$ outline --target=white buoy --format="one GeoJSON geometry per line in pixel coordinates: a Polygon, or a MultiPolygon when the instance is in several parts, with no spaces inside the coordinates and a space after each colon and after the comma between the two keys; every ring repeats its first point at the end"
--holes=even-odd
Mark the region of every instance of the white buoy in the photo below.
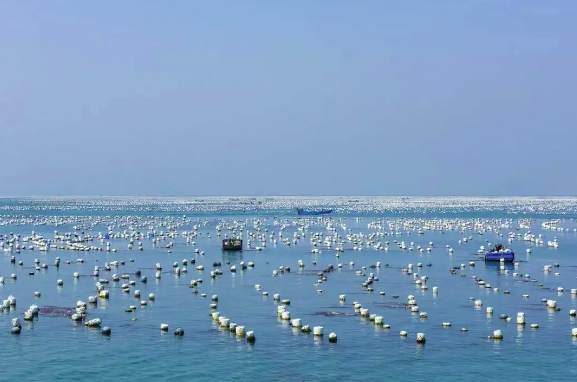
{"type": "Polygon", "coordinates": [[[399,333],[401,337],[406,337],[408,336],[408,332],[404,330],[401,330],[400,333],[399,333]]]}
{"type": "Polygon", "coordinates": [[[160,328],[161,331],[166,331],[164,332],[168,331],[169,327],[169,325],[165,323],[161,323],[160,328]]]}
{"type": "Polygon", "coordinates": [[[219,318],[219,325],[224,328],[228,328],[230,324],[230,319],[222,316],[220,317],[219,318]]]}
{"type": "Polygon", "coordinates": [[[337,341],[337,336],[335,332],[331,332],[328,337],[329,341],[329,342],[334,343],[338,342],[337,341]]]}
{"type": "Polygon", "coordinates": [[[555,309],[557,307],[557,303],[556,300],[552,300],[550,299],[546,301],[547,307],[551,309],[555,309]]]}
{"type": "Polygon", "coordinates": [[[252,331],[247,331],[246,336],[246,340],[251,343],[255,342],[256,338],[254,332],[252,331]]]}
{"type": "Polygon", "coordinates": [[[494,330],[493,333],[492,338],[496,340],[501,340],[503,339],[503,335],[502,330],[498,329],[496,330],[494,330]]]}
{"type": "Polygon", "coordinates": [[[324,328],[321,326],[317,326],[313,327],[313,335],[318,337],[323,336],[323,332],[324,328]]]}
{"type": "Polygon", "coordinates": [[[88,327],[100,327],[101,325],[101,320],[98,318],[94,318],[96,319],[92,319],[86,322],[85,325],[88,327]]]}
{"type": "Polygon", "coordinates": [[[416,342],[420,344],[424,344],[426,341],[425,334],[423,333],[417,333],[416,340],[416,342]]]}
{"type": "Polygon", "coordinates": [[[525,325],[526,321],[525,320],[525,313],[523,312],[518,312],[517,315],[516,319],[516,323],[519,325],[525,325]]]}
{"type": "Polygon", "coordinates": [[[577,337],[577,328],[572,328],[572,329],[571,333],[573,337],[577,337]]]}

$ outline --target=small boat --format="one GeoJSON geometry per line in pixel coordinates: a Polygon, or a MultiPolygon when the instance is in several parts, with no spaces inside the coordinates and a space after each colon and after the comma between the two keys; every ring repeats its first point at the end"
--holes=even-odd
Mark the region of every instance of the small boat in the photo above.
{"type": "Polygon", "coordinates": [[[300,215],[316,216],[321,215],[329,214],[333,212],[333,210],[331,209],[311,209],[297,208],[297,214],[300,215]]]}
{"type": "Polygon", "coordinates": [[[232,251],[242,251],[242,247],[243,241],[240,239],[224,239],[222,242],[222,248],[223,250],[232,251]]]}
{"type": "Polygon", "coordinates": [[[505,248],[502,244],[497,244],[494,248],[485,253],[485,261],[495,261],[500,262],[502,258],[504,262],[514,262],[514,253],[511,249],[505,248]]]}

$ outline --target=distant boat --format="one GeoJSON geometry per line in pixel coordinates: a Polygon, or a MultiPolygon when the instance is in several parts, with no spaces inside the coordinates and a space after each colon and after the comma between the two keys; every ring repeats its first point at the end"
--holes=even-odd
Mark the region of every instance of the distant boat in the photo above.
{"type": "Polygon", "coordinates": [[[242,251],[242,247],[243,241],[240,239],[224,239],[222,242],[222,248],[223,250],[232,251],[242,251]]]}
{"type": "Polygon", "coordinates": [[[309,209],[297,208],[297,214],[300,215],[316,216],[329,214],[333,212],[333,209],[309,209]]]}
{"type": "Polygon", "coordinates": [[[500,262],[502,258],[504,262],[514,262],[514,253],[511,249],[505,248],[500,244],[498,244],[492,249],[485,253],[485,261],[495,261],[500,262]]]}

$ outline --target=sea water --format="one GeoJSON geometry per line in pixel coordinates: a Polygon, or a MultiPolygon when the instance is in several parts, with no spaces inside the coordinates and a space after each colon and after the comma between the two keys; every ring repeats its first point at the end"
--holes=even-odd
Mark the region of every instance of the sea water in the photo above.
{"type": "Polygon", "coordinates": [[[0,231],[5,245],[0,255],[1,301],[11,294],[17,298],[17,308],[0,313],[0,380],[174,380],[442,380],[575,380],[577,376],[577,339],[570,336],[577,322],[568,311],[577,308],[577,297],[569,292],[577,286],[577,202],[572,199],[475,199],[277,198],[131,199],[5,199],[0,201],[0,231]],[[110,298],[88,306],[87,319],[98,318],[113,331],[109,337],[73,321],[64,314],[41,313],[32,323],[21,319],[28,306],[73,308],[77,301],[96,295],[95,284],[99,278],[109,279],[110,298]],[[116,252],[102,250],[78,251],[54,248],[40,252],[26,237],[54,238],[55,232],[93,238],[87,245],[104,248],[107,241],[116,252]],[[325,336],[321,339],[294,329],[278,318],[274,292],[291,301],[287,309],[305,324],[324,327],[325,336]],[[219,327],[210,317],[210,296],[217,293],[219,313],[255,332],[256,342],[252,344],[219,327]],[[515,251],[518,265],[507,264],[505,273],[498,265],[482,262],[478,249],[501,242],[515,251]],[[250,247],[241,252],[222,252],[220,243],[230,226],[245,227],[236,231],[250,247]],[[354,312],[353,300],[382,317],[391,328],[386,330],[354,312]],[[294,207],[333,208],[334,212],[326,216],[297,216],[294,207]],[[127,274],[137,283],[127,294],[111,278],[112,273],[127,274]],[[420,310],[429,313],[426,320],[406,308],[407,295],[415,295],[420,310]],[[340,256],[322,240],[338,233],[344,243],[340,256]],[[414,272],[427,277],[428,290],[421,289],[405,268],[412,263],[414,272]],[[177,276],[172,271],[172,263],[195,259],[196,264],[188,264],[188,272],[177,276]],[[142,234],[143,251],[138,250],[138,239],[129,250],[127,237],[136,231],[142,234]],[[19,316],[23,327],[20,335],[10,334],[11,319],[19,316]],[[372,293],[361,285],[372,271],[376,279],[372,293]],[[25,249],[9,249],[7,242],[17,234],[25,249]],[[560,311],[548,310],[541,299],[556,299],[560,311]],[[335,268],[320,285],[318,273],[332,264],[335,268]],[[125,265],[105,272],[105,262],[125,261],[125,265]],[[496,341],[489,338],[495,328],[503,330],[504,340],[496,341]],[[224,274],[213,279],[209,275],[216,261],[224,274]],[[515,315],[525,311],[527,326],[516,325],[515,315]],[[191,279],[203,279],[196,294],[188,287],[191,279]],[[525,234],[543,238],[543,245],[523,240],[525,234]],[[426,334],[426,344],[420,346],[414,339],[418,331],[426,334]],[[139,269],[149,279],[145,285],[132,274],[139,269]],[[161,279],[154,279],[156,262],[164,267],[161,279]],[[283,265],[292,269],[275,277],[271,273],[283,265]],[[45,270],[34,270],[35,259],[50,266],[45,270]],[[151,293],[157,296],[145,306],[138,304],[151,293]],[[328,332],[336,332],[338,343],[328,343],[328,332]],[[490,283],[491,288],[480,287],[473,276],[490,283]],[[101,240],[97,237],[109,232],[122,235],[101,240]],[[240,262],[254,262],[254,268],[240,269],[240,262]],[[184,337],[173,336],[175,327],[184,328],[184,337]],[[187,243],[184,233],[195,231],[197,235],[187,243]],[[169,332],[160,332],[160,323],[169,323],[169,332]],[[91,276],[94,266],[100,267],[100,277],[91,276]],[[316,254],[310,238],[319,237],[316,254]],[[52,265],[57,255],[62,260],[59,269],[52,265]],[[483,307],[476,309],[472,301],[482,299],[483,307]],[[124,312],[129,305],[137,305],[135,313],[124,312]],[[485,313],[487,305],[495,308],[492,317],[485,313]],[[131,295],[135,289],[142,291],[140,300],[131,295]],[[509,322],[498,317],[507,313],[513,320],[509,322]],[[544,265],[553,265],[552,272],[544,272],[544,265]],[[346,294],[346,302],[339,303],[339,294],[346,294]],[[194,270],[199,263],[205,265],[205,271],[194,270]],[[24,264],[10,263],[11,255],[24,264]],[[546,244],[557,239],[557,249],[546,244]],[[399,336],[401,329],[408,332],[406,339],[399,336]],[[306,267],[298,268],[297,260],[302,259],[306,267]],[[539,329],[530,329],[530,323],[539,323],[539,329]],[[153,244],[152,235],[163,239],[153,244]],[[235,263],[237,273],[228,270],[235,263]],[[403,241],[408,249],[398,248],[403,241]]]}

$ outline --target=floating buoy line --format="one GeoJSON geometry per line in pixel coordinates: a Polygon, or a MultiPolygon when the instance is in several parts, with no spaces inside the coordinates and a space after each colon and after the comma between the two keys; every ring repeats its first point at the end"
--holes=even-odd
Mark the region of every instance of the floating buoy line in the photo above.
{"type": "MultiPolygon", "coordinates": [[[[163,299],[162,283],[165,278],[174,278],[178,286],[190,288],[192,297],[208,299],[208,315],[215,326],[250,344],[256,344],[256,329],[250,318],[239,319],[221,313],[218,307],[226,303],[208,287],[227,277],[240,277],[259,267],[270,268],[270,276],[255,283],[251,292],[263,297],[262,303],[274,305],[271,311],[282,326],[289,326],[293,332],[332,344],[346,342],[346,335],[336,333],[327,320],[320,322],[302,309],[297,299],[289,297],[292,291],[279,291],[274,280],[311,277],[311,294],[337,294],[335,303],[344,309],[343,317],[357,316],[362,324],[368,323],[388,335],[393,326],[385,310],[379,305],[388,295],[386,272],[398,272],[402,277],[406,298],[391,294],[405,310],[407,326],[431,324],[443,330],[443,336],[469,332],[465,326],[455,329],[449,311],[442,316],[429,313],[431,299],[440,304],[448,301],[451,292],[437,286],[450,280],[457,287],[473,287],[480,292],[465,302],[472,316],[484,315],[493,328],[485,337],[495,341],[506,341],[507,328],[514,325],[519,330],[545,331],[529,312],[503,308],[508,304],[500,304],[501,311],[485,304],[484,296],[513,297],[522,303],[529,302],[554,315],[566,310],[567,329],[573,338],[577,336],[577,310],[566,301],[577,296],[577,285],[544,286],[569,269],[558,263],[544,265],[542,274],[528,274],[520,260],[506,266],[502,260],[488,279],[476,275],[480,255],[493,244],[487,241],[478,248],[468,248],[469,258],[460,257],[443,279],[433,279],[430,274],[436,256],[456,257],[458,252],[475,241],[474,236],[491,235],[504,242],[530,246],[522,251],[529,262],[540,250],[555,251],[564,245],[556,234],[569,231],[560,221],[550,220],[541,223],[540,229],[553,235],[533,232],[534,224],[530,219],[366,219],[366,228],[351,229],[343,219],[333,217],[217,219],[213,221],[206,219],[168,216],[92,217],[59,216],[49,217],[0,217],[1,226],[51,225],[56,228],[51,235],[32,232],[26,235],[10,233],[0,235],[0,248],[12,268],[0,277],[0,291],[9,284],[12,293],[1,299],[0,311],[10,317],[9,332],[15,335],[23,335],[23,322],[38,322],[40,331],[44,296],[69,290],[80,283],[93,285],[94,293],[70,302],[68,317],[72,323],[83,325],[88,330],[98,330],[102,336],[122,335],[122,328],[116,328],[98,316],[111,307],[103,303],[109,300],[134,299],[122,308],[135,319],[140,309],[157,309],[155,302],[163,299]],[[225,238],[241,238],[246,242],[244,250],[256,258],[252,260],[214,260],[214,253],[200,247],[198,241],[219,241],[225,238]],[[24,310],[17,310],[16,297],[19,283],[33,283],[36,276],[52,274],[56,270],[58,275],[52,289],[33,291],[34,303],[24,310]],[[135,257],[152,249],[165,257],[147,268],[129,269],[135,257]],[[343,291],[332,279],[335,272],[349,276],[357,287],[353,292],[361,295],[366,302],[352,301],[351,291],[343,291]],[[279,246],[295,253],[291,263],[271,266],[265,260],[279,246]],[[428,232],[458,232],[462,237],[454,242],[442,244],[420,238],[428,232]],[[516,285],[530,285],[536,290],[547,290],[548,297],[535,302],[531,293],[516,293],[516,285]],[[404,255],[407,261],[399,268],[391,267],[387,259],[392,253],[404,255]],[[366,261],[362,255],[368,251],[379,254],[380,261],[366,261]],[[184,250],[187,257],[175,261],[173,252],[184,250]],[[148,283],[156,283],[155,293],[147,288],[148,283]],[[508,280],[503,290],[500,280],[508,280]],[[60,230],[72,225],[72,230],[60,230]]],[[[163,334],[174,328],[174,336],[187,338],[184,333],[196,333],[183,317],[167,317],[154,325],[163,334]]],[[[435,339],[423,331],[411,332],[401,324],[394,331],[402,338],[412,338],[421,346],[435,339]]]]}

